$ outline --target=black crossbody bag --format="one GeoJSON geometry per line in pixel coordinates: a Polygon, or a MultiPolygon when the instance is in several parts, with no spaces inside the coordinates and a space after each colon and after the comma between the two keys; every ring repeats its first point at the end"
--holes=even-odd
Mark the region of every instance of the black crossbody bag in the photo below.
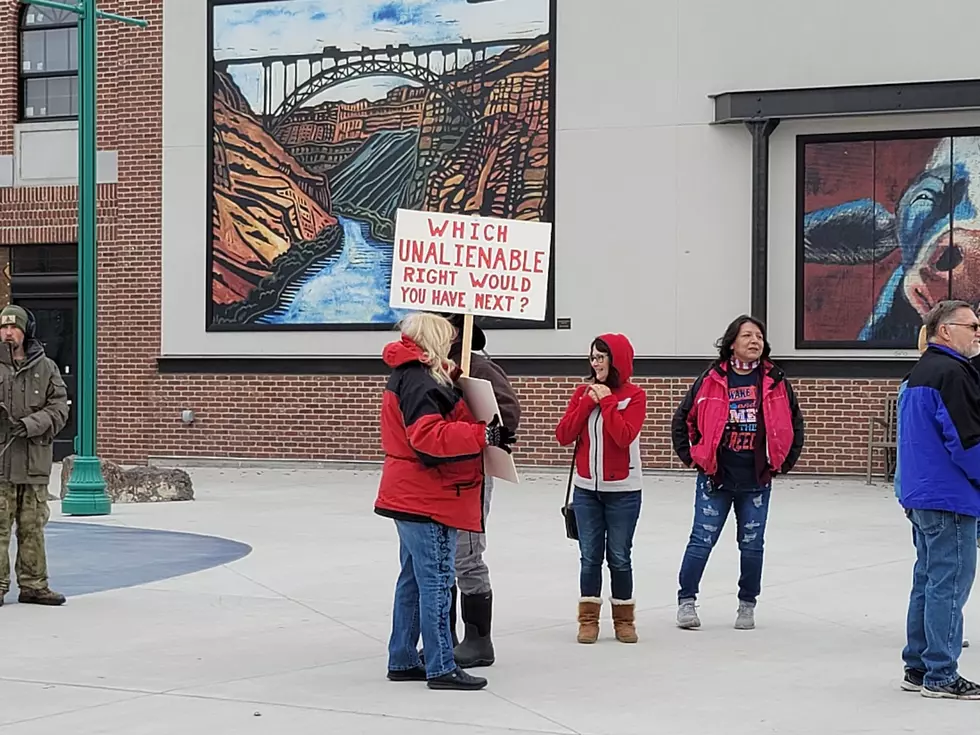
{"type": "Polygon", "coordinates": [[[575,464],[579,443],[577,440],[573,452],[571,466],[569,473],[564,504],[561,509],[561,513],[564,519],[566,537],[571,540],[578,540],[579,536],[575,514],[570,502],[575,469],[575,464]]]}

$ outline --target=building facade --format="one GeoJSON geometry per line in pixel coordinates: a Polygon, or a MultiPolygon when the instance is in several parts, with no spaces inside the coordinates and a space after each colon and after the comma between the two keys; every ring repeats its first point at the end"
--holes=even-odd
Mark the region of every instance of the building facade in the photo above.
{"type": "MultiPolygon", "coordinates": [[[[869,416],[878,416],[914,357],[914,326],[928,304],[947,295],[980,301],[980,228],[972,225],[970,172],[980,173],[980,105],[855,107],[841,117],[854,84],[883,95],[894,85],[972,80],[974,73],[967,45],[949,45],[942,54],[916,54],[922,25],[890,4],[832,2],[817,15],[804,3],[611,0],[441,0],[429,3],[322,0],[101,0],[101,9],[150,21],[144,31],[108,21],[99,27],[99,453],[121,463],[180,457],[378,460],[378,408],[386,373],[378,357],[395,319],[384,294],[395,208],[400,206],[552,221],[554,228],[551,306],[545,323],[488,323],[489,352],[507,368],[525,407],[518,462],[550,466],[568,461],[552,434],[570,392],[588,371],[586,357],[592,337],[611,330],[628,334],[637,348],[637,382],[649,391],[650,413],[642,444],[647,467],[678,468],[668,440],[671,412],[713,355],[713,345],[733,316],[764,312],[775,357],[792,377],[807,417],[808,441],[799,469],[814,472],[864,472],[869,416]],[[800,93],[823,111],[766,113],[761,107],[787,100],[772,91],[800,93]],[[762,90],[750,125],[721,106],[743,103],[746,90],[762,90]],[[875,32],[888,17],[888,37],[875,32]]],[[[75,358],[77,69],[72,22],[52,11],[5,2],[0,12],[0,298],[33,308],[49,352],[72,377],[75,358]]],[[[949,0],[959,22],[980,21],[980,6],[949,0]]],[[[61,454],[70,451],[71,426],[62,434],[61,454]]]]}

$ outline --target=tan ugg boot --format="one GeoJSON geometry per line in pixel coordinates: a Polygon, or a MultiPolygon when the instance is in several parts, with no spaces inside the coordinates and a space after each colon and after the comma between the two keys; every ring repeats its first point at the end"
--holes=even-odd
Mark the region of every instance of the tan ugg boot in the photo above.
{"type": "Polygon", "coordinates": [[[621,642],[626,643],[636,643],[638,639],[635,627],[635,602],[631,600],[626,601],[611,599],[612,607],[612,614],[616,639],[621,642]]]}
{"type": "Polygon", "coordinates": [[[579,627],[577,639],[579,643],[587,644],[591,644],[597,641],[599,633],[599,619],[602,602],[600,598],[584,597],[580,599],[578,607],[578,619],[579,627]]]}

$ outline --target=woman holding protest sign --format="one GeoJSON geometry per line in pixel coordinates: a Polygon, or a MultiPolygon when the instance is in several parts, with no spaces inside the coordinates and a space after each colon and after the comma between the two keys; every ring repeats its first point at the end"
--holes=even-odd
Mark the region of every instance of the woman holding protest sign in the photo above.
{"type": "Polygon", "coordinates": [[[483,532],[483,450],[490,445],[509,450],[514,436],[496,417],[489,425],[477,422],[453,384],[457,369],[447,356],[456,330],[445,318],[433,314],[412,313],[400,323],[401,339],[386,346],[382,358],[392,370],[382,399],[381,436],[385,459],[374,512],[394,520],[400,541],[401,571],[396,584],[387,674],[392,681],[427,681],[430,689],[472,690],[486,687],[486,679],[471,676],[455,663],[450,627],[450,598],[455,579],[457,530],[483,532]],[[416,648],[421,634],[424,654],[424,665],[416,648]]]}
{"type": "Polygon", "coordinates": [[[634,350],[628,339],[620,334],[604,334],[592,342],[590,355],[591,375],[589,381],[576,389],[556,430],[556,438],[562,446],[575,445],[572,482],[574,491],[571,505],[577,527],[581,559],[578,643],[593,643],[598,639],[601,605],[602,563],[605,556],[610,571],[612,616],[616,638],[625,643],[637,643],[631,553],[633,538],[641,507],[642,483],[639,436],[646,417],[646,393],[632,382],[634,350]]]}
{"type": "Polygon", "coordinates": [[[672,418],[672,435],[674,450],[684,464],[697,470],[693,525],[679,574],[677,625],[684,630],[698,628],[701,624],[695,605],[700,583],[709,557],[720,536],[729,513],[734,507],[740,556],[739,601],[735,629],[748,630],[755,628],[754,610],[761,587],[764,541],[773,475],[789,473],[800,456],[804,440],[804,420],[793,391],[783,371],[769,360],[770,348],[762,322],[744,314],[732,321],[716,344],[719,355],[691,387],[672,418]]]}

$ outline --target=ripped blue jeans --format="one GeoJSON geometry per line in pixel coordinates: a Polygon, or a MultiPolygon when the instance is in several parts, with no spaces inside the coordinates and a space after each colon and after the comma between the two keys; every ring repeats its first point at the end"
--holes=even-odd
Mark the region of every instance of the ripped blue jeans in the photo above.
{"type": "Polygon", "coordinates": [[[740,552],[739,600],[754,604],[761,592],[764,540],[771,490],[771,484],[752,490],[734,492],[716,489],[704,474],[698,473],[693,527],[680,569],[678,600],[696,599],[700,583],[711,552],[720,536],[733,506],[738,527],[737,541],[740,552]]]}

